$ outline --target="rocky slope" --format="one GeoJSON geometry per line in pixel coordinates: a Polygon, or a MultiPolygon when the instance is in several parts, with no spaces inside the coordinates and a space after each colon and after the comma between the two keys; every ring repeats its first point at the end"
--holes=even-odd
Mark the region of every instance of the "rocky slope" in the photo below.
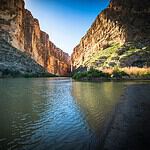
{"type": "Polygon", "coordinates": [[[18,77],[22,76],[26,77],[30,77],[37,76],[35,77],[42,76],[50,76],[50,74],[48,74],[42,66],[35,62],[35,60],[31,59],[30,55],[17,49],[13,47],[7,42],[5,40],[1,39],[0,42],[0,77],[8,77],[12,76],[15,77],[19,76],[18,77]]]}
{"type": "Polygon", "coordinates": [[[30,55],[30,57],[47,70],[48,72],[59,75],[67,75],[70,71],[70,59],[69,55],[58,48],[49,40],[49,38],[48,34],[42,31],[41,31],[39,23],[37,19],[32,16],[31,12],[25,9],[24,6],[24,1],[22,0],[8,0],[10,1],[4,0],[0,0],[0,38],[3,39],[9,43],[14,47],[18,49],[23,52],[25,52],[30,55]]]}
{"type": "Polygon", "coordinates": [[[74,49],[71,57],[72,63],[73,68],[76,69],[82,67],[88,68],[91,67],[97,68],[97,69],[105,67],[112,67],[117,66],[121,67],[130,66],[137,66],[141,67],[146,66],[150,66],[150,16],[150,0],[111,0],[109,6],[99,14],[94,22],[86,34],[81,40],[79,44],[74,49]]]}

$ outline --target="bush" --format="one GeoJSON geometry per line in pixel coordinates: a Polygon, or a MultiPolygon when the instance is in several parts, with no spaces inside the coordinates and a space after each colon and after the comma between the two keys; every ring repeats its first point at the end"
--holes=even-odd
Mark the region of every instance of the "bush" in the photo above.
{"type": "Polygon", "coordinates": [[[105,73],[101,71],[99,71],[95,69],[91,69],[88,71],[84,72],[80,72],[76,73],[73,75],[73,79],[77,79],[78,80],[84,78],[90,79],[93,78],[97,78],[100,77],[98,78],[102,77],[106,77],[107,78],[111,76],[107,73],[105,73]]]}
{"type": "Polygon", "coordinates": [[[150,73],[145,73],[141,76],[143,77],[147,79],[147,78],[150,79],[150,73]]]}
{"type": "Polygon", "coordinates": [[[78,72],[73,75],[73,79],[77,79],[77,80],[82,78],[87,77],[87,72],[78,72]]]}
{"type": "Polygon", "coordinates": [[[117,69],[113,70],[111,77],[114,78],[122,78],[124,76],[129,76],[127,73],[121,70],[117,69]]]}
{"type": "Polygon", "coordinates": [[[89,75],[90,73],[92,77],[109,77],[111,76],[107,73],[105,73],[101,71],[94,69],[90,69],[88,72],[89,75]]]}

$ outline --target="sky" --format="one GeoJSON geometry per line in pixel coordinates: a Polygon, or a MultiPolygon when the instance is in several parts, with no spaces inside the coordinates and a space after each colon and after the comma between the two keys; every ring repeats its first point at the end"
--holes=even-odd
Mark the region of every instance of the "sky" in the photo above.
{"type": "Polygon", "coordinates": [[[32,12],[32,15],[39,20],[41,30],[42,30],[49,34],[50,40],[58,47],[64,51],[70,54],[72,53],[74,47],[79,43],[81,38],[85,35],[87,31],[90,27],[99,13],[108,6],[109,2],[109,0],[25,0],[25,7],[32,12]]]}

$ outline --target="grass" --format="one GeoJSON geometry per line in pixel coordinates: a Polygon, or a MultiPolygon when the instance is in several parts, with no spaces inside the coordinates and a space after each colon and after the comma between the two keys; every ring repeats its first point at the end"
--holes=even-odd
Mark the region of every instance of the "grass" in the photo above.
{"type": "Polygon", "coordinates": [[[150,67],[145,67],[141,68],[137,67],[126,67],[122,68],[108,68],[102,69],[103,71],[104,72],[112,75],[113,74],[117,72],[125,76],[126,75],[130,77],[132,76],[137,77],[150,77],[150,67]]]}
{"type": "Polygon", "coordinates": [[[117,52],[117,50],[120,46],[121,45],[117,43],[113,44],[115,43],[111,44],[108,48],[102,50],[101,48],[98,52],[97,52],[91,55],[89,59],[90,60],[86,60],[88,61],[84,63],[87,64],[92,64],[101,59],[101,58],[105,58],[107,60],[111,59],[111,57],[117,56],[116,50],[117,52]]]}
{"type": "Polygon", "coordinates": [[[121,69],[129,75],[132,76],[132,75],[135,76],[140,76],[138,77],[142,76],[146,76],[150,75],[150,68],[144,67],[145,68],[131,67],[126,67],[121,69]]]}
{"type": "Polygon", "coordinates": [[[122,61],[130,59],[130,57],[135,55],[138,56],[142,56],[143,58],[148,56],[149,54],[150,56],[150,46],[140,47],[135,43],[131,43],[126,45],[122,45],[118,43],[113,43],[108,47],[104,49],[101,49],[97,51],[96,51],[89,56],[84,63],[84,65],[88,66],[92,66],[97,69],[99,69],[101,67],[112,67],[119,66],[122,61]]]}
{"type": "Polygon", "coordinates": [[[87,79],[96,78],[102,78],[104,74],[108,75],[103,77],[110,78],[115,79],[113,78],[120,79],[146,79],[150,79],[150,67],[142,67],[145,66],[150,66],[149,56],[150,54],[150,46],[143,46],[146,44],[129,42],[127,43],[122,45],[118,43],[113,43],[107,47],[107,48],[96,51],[90,55],[89,56],[83,64],[84,67],[84,64],[87,68],[91,66],[96,69],[94,70],[83,72],[79,72],[74,75],[73,78],[78,79],[89,78],[87,79]],[[121,68],[121,66],[128,66],[138,66],[136,67],[127,67],[121,68]],[[142,58],[144,59],[139,59],[142,58]],[[133,63],[132,61],[133,58],[133,63]],[[95,71],[98,70],[100,71],[95,71]]]}

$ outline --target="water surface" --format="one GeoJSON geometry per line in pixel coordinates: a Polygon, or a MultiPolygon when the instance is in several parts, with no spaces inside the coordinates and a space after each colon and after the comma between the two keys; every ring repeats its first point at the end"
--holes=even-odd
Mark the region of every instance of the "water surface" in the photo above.
{"type": "Polygon", "coordinates": [[[104,130],[104,126],[108,119],[111,115],[112,111],[117,104],[125,86],[124,83],[118,82],[103,82],[99,83],[81,82],[77,82],[73,81],[69,78],[49,78],[25,79],[19,78],[21,79],[0,79],[0,150],[8,149],[15,150],[46,150],[48,149],[55,150],[59,149],[64,150],[70,149],[69,150],[77,149],[75,150],[92,149],[90,150],[98,149],[101,141],[101,136],[104,130]]]}

